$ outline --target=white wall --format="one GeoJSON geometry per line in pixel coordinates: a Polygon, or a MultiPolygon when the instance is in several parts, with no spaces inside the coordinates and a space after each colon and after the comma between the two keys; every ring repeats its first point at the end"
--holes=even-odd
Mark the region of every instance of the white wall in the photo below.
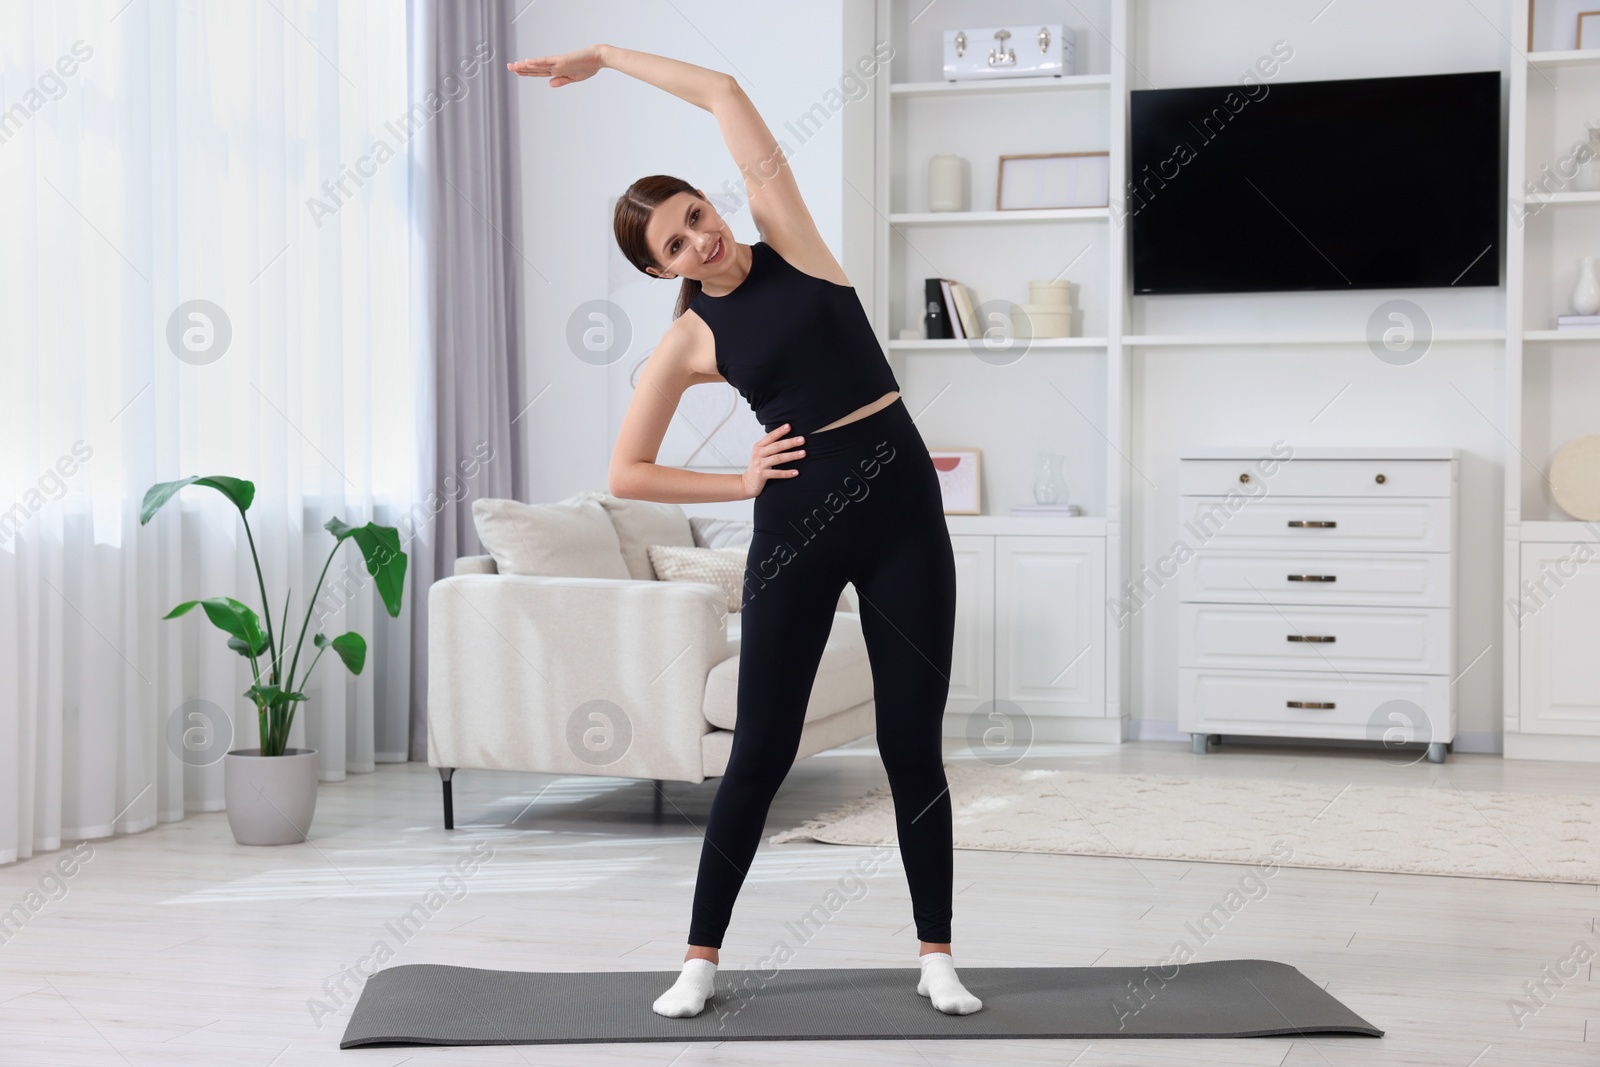
{"type": "MultiPolygon", "coordinates": [[[[1339,445],[1447,445],[1461,449],[1460,556],[1457,693],[1462,748],[1499,748],[1501,675],[1502,473],[1508,450],[1504,435],[1504,346],[1499,343],[1435,343],[1421,360],[1405,367],[1386,364],[1361,345],[1141,350],[1133,358],[1133,463],[1154,485],[1133,476],[1134,572],[1168,552],[1177,536],[1177,454],[1184,447],[1285,442],[1295,447],[1339,445]]],[[[1199,4],[1181,0],[1140,0],[1133,20],[1140,40],[1131,60],[1136,88],[1232,83],[1279,39],[1292,45],[1293,55],[1273,81],[1509,69],[1508,38],[1521,42],[1527,29],[1511,27],[1510,3],[1449,0],[1244,0],[1199,4]]],[[[1505,289],[1474,288],[1133,298],[1134,332],[1317,331],[1360,335],[1375,305],[1397,296],[1417,302],[1439,329],[1492,329],[1504,325],[1505,289]]],[[[1136,736],[1170,736],[1176,717],[1177,579],[1172,580],[1136,617],[1132,637],[1132,709],[1136,736]]],[[[1426,196],[1429,184],[1450,180],[1450,160],[1409,160],[1399,144],[1392,159],[1373,163],[1393,167],[1395,196],[1426,196]]]]}
{"type": "MultiPolygon", "coordinates": [[[[613,238],[611,204],[635,179],[655,172],[676,175],[703,189],[725,215],[725,185],[743,199],[743,183],[711,114],[621,72],[605,69],[589,80],[553,89],[542,79],[522,79],[521,117],[525,222],[520,248],[531,265],[527,272],[529,396],[547,390],[531,409],[530,458],[535,500],[553,500],[583,489],[604,488],[610,453],[633,389],[634,374],[667,330],[681,283],[648,278],[623,260],[613,238]],[[594,300],[611,300],[633,338],[625,356],[607,368],[579,359],[568,341],[569,323],[579,306],[594,300]]],[[[785,149],[817,226],[852,280],[867,281],[872,261],[870,229],[852,228],[864,241],[846,242],[843,143],[863,115],[870,122],[870,99],[847,104],[813,134],[792,124],[837,88],[842,70],[843,0],[765,3],[758,9],[728,0],[608,0],[604,4],[545,0],[528,8],[516,23],[519,57],[543,56],[599,42],[655,53],[735,75],[785,149]]],[[[661,463],[679,463],[708,436],[711,443],[700,456],[720,456],[738,471],[749,462],[748,427],[761,428],[730,385],[697,385],[688,391],[661,451],[661,463]]],[[[751,501],[692,506],[691,513],[749,517],[751,501]]],[[[760,239],[746,208],[729,217],[740,242],[760,239]]],[[[856,181],[865,197],[871,185],[856,181]]]]}

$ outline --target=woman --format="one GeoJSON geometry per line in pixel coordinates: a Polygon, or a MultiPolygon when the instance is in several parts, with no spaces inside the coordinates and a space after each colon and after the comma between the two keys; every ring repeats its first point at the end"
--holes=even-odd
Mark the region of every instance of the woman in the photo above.
{"type": "Polygon", "coordinates": [[[674,320],[642,369],[610,463],[609,490],[619,497],[681,503],[753,499],[753,533],[745,569],[736,726],[727,767],[712,802],[699,863],[686,956],[678,981],[652,1004],[659,1015],[696,1016],[710,999],[723,934],[762,834],[769,806],[795,757],[814,678],[844,584],[854,584],[873,678],[878,746],[891,784],[900,845],[920,944],[918,991],[944,1013],[967,1014],[982,1006],[958,979],[951,954],[952,823],[940,741],[954,631],[955,565],[935,470],[857,295],[818,232],[775,137],[734,78],[685,62],[606,45],[507,64],[520,77],[548,77],[552,88],[583,80],[609,66],[712,112],[746,182],[750,211],[763,240],[741,245],[701,192],[682,180],[659,174],[636,181],[617,202],[613,231],[632,264],[653,277],[683,279],[674,320]],[[715,474],[657,465],[655,458],[680,396],[692,384],[726,381],[741,391],[766,429],[742,474],[715,474]]]}

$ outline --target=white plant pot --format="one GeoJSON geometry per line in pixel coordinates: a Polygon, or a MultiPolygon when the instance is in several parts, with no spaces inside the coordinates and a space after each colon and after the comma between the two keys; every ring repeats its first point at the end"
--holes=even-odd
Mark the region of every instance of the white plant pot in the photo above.
{"type": "Polygon", "coordinates": [[[276,845],[304,842],[314,814],[317,795],[317,750],[286,748],[283,756],[263,757],[259,748],[229,751],[224,757],[225,801],[229,825],[237,842],[242,845],[276,845]]]}

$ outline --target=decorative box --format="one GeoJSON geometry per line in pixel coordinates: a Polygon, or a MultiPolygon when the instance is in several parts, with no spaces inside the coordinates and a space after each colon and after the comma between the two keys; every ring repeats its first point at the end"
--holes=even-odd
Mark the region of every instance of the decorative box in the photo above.
{"type": "Polygon", "coordinates": [[[1072,30],[1056,23],[996,27],[956,28],[943,30],[943,71],[945,79],[951,81],[1023,76],[1060,76],[1072,74],[1074,69],[1075,36],[1072,30]]]}

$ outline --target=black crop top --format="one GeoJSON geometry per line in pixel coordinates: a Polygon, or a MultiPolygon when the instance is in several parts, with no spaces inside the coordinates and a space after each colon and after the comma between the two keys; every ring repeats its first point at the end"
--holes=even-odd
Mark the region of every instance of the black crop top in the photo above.
{"type": "Polygon", "coordinates": [[[718,371],[747,401],[767,432],[787,422],[795,434],[807,434],[899,388],[855,289],[799,271],[763,240],[751,245],[751,264],[746,276],[734,289],[719,298],[700,291],[688,304],[707,324],[714,336],[718,371]]]}

